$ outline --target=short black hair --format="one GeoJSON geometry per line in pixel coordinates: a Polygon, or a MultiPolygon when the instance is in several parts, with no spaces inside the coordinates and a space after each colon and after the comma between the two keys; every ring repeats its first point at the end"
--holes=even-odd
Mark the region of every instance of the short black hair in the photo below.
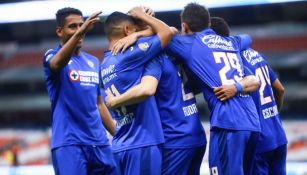
{"type": "Polygon", "coordinates": [[[56,14],[56,20],[57,26],[63,27],[65,22],[66,17],[72,14],[76,14],[82,16],[83,16],[82,12],[78,9],[70,7],[64,7],[66,8],[59,9],[56,14]]]}
{"type": "Polygon", "coordinates": [[[116,11],[116,12],[111,13],[106,19],[104,25],[104,29],[105,33],[107,36],[108,37],[112,36],[116,30],[117,27],[123,22],[128,22],[132,24],[136,24],[135,23],[134,19],[130,16],[124,13],[116,11]]]}
{"type": "Polygon", "coordinates": [[[215,31],[215,33],[221,36],[228,36],[226,37],[230,36],[230,31],[229,26],[225,20],[223,18],[219,17],[212,17],[210,18],[211,22],[211,29],[215,31]]]}
{"type": "Polygon", "coordinates": [[[196,3],[190,3],[185,6],[183,11],[181,13],[181,21],[186,23],[191,31],[194,32],[198,32],[204,30],[204,29],[209,27],[210,14],[209,13],[208,9],[204,6],[200,5],[196,3]]]}

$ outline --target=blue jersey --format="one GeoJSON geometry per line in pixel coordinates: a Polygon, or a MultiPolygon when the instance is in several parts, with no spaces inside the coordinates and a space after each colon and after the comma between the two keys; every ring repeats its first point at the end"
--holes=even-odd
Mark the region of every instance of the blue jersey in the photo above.
{"type": "Polygon", "coordinates": [[[257,147],[257,151],[264,152],[272,150],[278,147],[287,143],[286,135],[281,123],[279,116],[279,114],[273,92],[271,86],[277,78],[276,77],[273,71],[267,63],[265,59],[256,51],[252,49],[248,49],[241,52],[243,63],[249,70],[259,78],[261,85],[258,91],[251,94],[258,110],[262,131],[257,147]]]}
{"type": "Polygon", "coordinates": [[[161,54],[156,61],[148,64],[145,69],[143,76],[148,75],[156,77],[159,81],[159,82],[155,96],[159,111],[161,119],[164,135],[165,141],[164,148],[185,148],[202,146],[206,144],[206,139],[204,130],[202,126],[198,115],[198,111],[196,105],[196,101],[194,96],[189,87],[188,79],[182,69],[178,65],[179,71],[176,67],[168,57],[167,55],[161,54]],[[162,72],[161,76],[157,73],[155,72],[162,72]]]}
{"type": "Polygon", "coordinates": [[[249,95],[245,95],[239,94],[230,99],[225,102],[222,102],[215,96],[212,88],[227,84],[234,84],[242,79],[244,75],[243,68],[239,51],[247,45],[240,37],[222,37],[215,34],[213,30],[209,29],[206,29],[202,31],[191,35],[178,35],[174,37],[166,49],[177,58],[194,74],[195,74],[200,81],[203,93],[206,100],[211,111],[210,121],[211,123],[211,127],[215,127],[234,130],[241,130],[260,131],[259,117],[254,103],[252,99],[249,95]]]}
{"type": "MultiPolygon", "coordinates": [[[[116,121],[116,132],[113,138],[112,146],[115,153],[116,152],[141,147],[160,144],[164,142],[164,140],[160,118],[155,99],[154,97],[151,97],[137,104],[122,106],[114,111],[114,117],[116,121]]],[[[114,95],[118,95],[124,93],[130,88],[140,83],[145,63],[154,57],[162,50],[160,40],[157,35],[151,37],[141,38],[132,46],[126,51],[115,56],[112,55],[111,52],[106,52],[104,60],[101,66],[101,77],[104,88],[111,91],[114,95]]]]}
{"type": "Polygon", "coordinates": [[[69,145],[109,145],[108,141],[97,106],[97,99],[100,94],[99,87],[99,62],[97,58],[82,51],[79,56],[72,56],[68,64],[59,71],[57,72],[52,72],[49,65],[50,61],[53,57],[60,49],[60,47],[46,51],[44,59],[44,70],[46,83],[49,97],[50,97],[52,112],[52,133],[51,148],[69,145]]]}

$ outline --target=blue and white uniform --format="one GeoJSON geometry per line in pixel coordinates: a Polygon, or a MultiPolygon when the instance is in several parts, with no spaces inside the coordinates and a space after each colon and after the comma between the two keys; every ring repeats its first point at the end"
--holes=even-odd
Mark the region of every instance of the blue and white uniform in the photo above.
{"type": "Polygon", "coordinates": [[[156,59],[148,64],[145,68],[143,76],[147,76],[147,75],[155,77],[159,82],[155,96],[161,119],[165,140],[162,149],[163,155],[162,174],[199,174],[200,167],[205,150],[206,144],[206,140],[205,133],[200,121],[197,110],[195,97],[191,91],[187,77],[181,67],[174,64],[166,54],[160,54],[156,59]],[[162,71],[162,75],[158,74],[162,71]]]}
{"type": "Polygon", "coordinates": [[[51,139],[52,159],[56,174],[74,174],[99,173],[112,174],[115,165],[109,143],[107,137],[106,132],[101,120],[100,114],[97,107],[97,100],[100,95],[99,84],[99,60],[93,56],[81,51],[79,56],[73,55],[68,64],[58,71],[54,73],[50,68],[50,62],[61,47],[48,50],[45,55],[43,64],[46,84],[51,103],[52,119],[52,135],[51,139]],[[87,170],[86,166],[97,165],[94,167],[87,170]],[[80,157],[80,161],[76,163],[77,157],[80,157]],[[89,161],[88,157],[94,158],[89,161]],[[84,152],[85,149],[89,151],[84,152]]]}
{"type": "MultiPolygon", "coordinates": [[[[155,97],[151,97],[137,104],[122,106],[114,111],[114,117],[116,121],[116,132],[113,138],[112,147],[118,167],[121,169],[121,174],[131,174],[135,175],[140,174],[157,174],[161,173],[161,155],[160,144],[164,143],[164,138],[158,109],[157,107],[155,97]]],[[[160,40],[158,36],[153,36],[149,37],[141,38],[126,51],[115,56],[110,53],[112,52],[105,52],[105,58],[101,65],[101,76],[104,89],[109,90],[116,96],[125,92],[130,88],[140,83],[145,64],[156,56],[162,50],[160,40]]]]}
{"type": "Polygon", "coordinates": [[[182,62],[200,81],[201,87],[205,98],[211,111],[210,121],[211,125],[211,132],[209,154],[209,165],[212,174],[228,174],[243,174],[243,161],[246,150],[248,150],[247,146],[250,141],[254,140],[260,130],[259,117],[254,103],[250,95],[239,94],[230,99],[223,103],[214,95],[213,88],[228,84],[234,84],[240,81],[245,76],[240,55],[240,50],[247,48],[251,41],[249,37],[243,35],[238,37],[223,37],[216,35],[214,31],[209,28],[191,35],[178,35],[173,38],[167,48],[168,52],[182,62]],[[243,151],[235,152],[231,150],[239,150],[243,151]]]}
{"type": "Polygon", "coordinates": [[[263,56],[253,49],[249,48],[241,52],[243,63],[252,73],[258,77],[261,83],[259,90],[251,94],[256,105],[260,117],[260,121],[262,129],[256,148],[255,162],[253,174],[277,174],[281,175],[286,174],[286,168],[287,140],[285,132],[282,125],[274,96],[272,89],[272,85],[277,79],[276,75],[266,61],[263,56]]]}

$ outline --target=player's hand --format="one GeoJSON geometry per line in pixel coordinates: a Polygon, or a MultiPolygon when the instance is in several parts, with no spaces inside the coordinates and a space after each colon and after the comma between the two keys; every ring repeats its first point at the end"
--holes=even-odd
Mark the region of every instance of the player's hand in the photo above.
{"type": "Polygon", "coordinates": [[[149,7],[143,6],[144,9],[146,14],[147,14],[154,17],[155,16],[155,12],[153,11],[154,10],[149,7]]]}
{"type": "Polygon", "coordinates": [[[146,14],[146,10],[145,7],[141,6],[136,6],[138,7],[135,7],[130,10],[129,9],[128,15],[129,15],[135,18],[138,18],[143,15],[146,14]]]}
{"type": "Polygon", "coordinates": [[[115,105],[115,98],[116,98],[110,90],[107,90],[105,91],[107,96],[105,98],[105,102],[106,106],[110,109],[112,109],[116,108],[115,105]]]}
{"type": "Polygon", "coordinates": [[[237,91],[236,87],[234,86],[236,85],[222,85],[222,86],[214,88],[214,93],[219,100],[223,102],[231,98],[236,95],[237,91]]]}
{"type": "Polygon", "coordinates": [[[120,52],[124,52],[126,49],[137,41],[138,37],[136,33],[132,33],[132,34],[125,37],[119,40],[115,43],[111,49],[111,51],[113,55],[117,55],[120,52]]]}
{"type": "Polygon", "coordinates": [[[96,12],[90,15],[85,21],[79,29],[78,32],[82,35],[83,35],[87,32],[92,28],[94,23],[99,22],[99,20],[100,20],[98,16],[103,12],[99,11],[97,12],[96,12]]]}
{"type": "Polygon", "coordinates": [[[117,107],[114,105],[116,105],[115,101],[116,103],[115,98],[116,98],[110,90],[107,90],[105,91],[107,95],[105,99],[106,103],[106,105],[109,109],[113,109],[117,107]]]}

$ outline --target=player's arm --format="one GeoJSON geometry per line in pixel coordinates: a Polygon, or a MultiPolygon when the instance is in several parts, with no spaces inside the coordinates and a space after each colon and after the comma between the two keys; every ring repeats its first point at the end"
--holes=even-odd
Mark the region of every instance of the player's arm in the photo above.
{"type": "Polygon", "coordinates": [[[219,100],[224,101],[225,101],[231,98],[237,94],[237,93],[241,93],[246,94],[256,91],[260,86],[260,82],[258,78],[257,77],[253,75],[249,75],[249,76],[244,77],[241,81],[231,85],[223,85],[219,87],[217,87],[213,89],[216,96],[219,100]]]}
{"type": "Polygon", "coordinates": [[[119,40],[115,43],[111,49],[111,51],[113,55],[117,55],[119,51],[123,52],[129,47],[134,44],[137,40],[138,38],[143,37],[149,36],[153,35],[153,31],[151,27],[147,26],[145,29],[138,31],[119,40]]]}
{"type": "MultiPolygon", "coordinates": [[[[125,50],[136,42],[138,38],[150,36],[154,34],[154,33],[151,27],[147,26],[140,28],[140,30],[117,41],[113,46],[111,49],[111,51],[113,55],[117,55],[119,51],[120,52],[124,52],[125,50]]],[[[179,33],[178,29],[177,29],[174,27],[170,27],[170,29],[174,35],[179,33]]]]}
{"type": "Polygon", "coordinates": [[[105,93],[107,93],[106,102],[107,107],[112,108],[116,108],[120,106],[133,104],[138,103],[148,98],[149,97],[154,95],[157,89],[158,83],[160,79],[162,72],[162,59],[159,58],[164,56],[160,54],[160,57],[158,57],[152,60],[145,66],[143,71],[143,75],[139,84],[127,90],[125,93],[121,94],[116,94],[116,96],[115,96],[109,91],[105,93]]]}
{"type": "Polygon", "coordinates": [[[267,64],[267,66],[269,74],[270,81],[276,103],[279,111],[281,111],[283,105],[285,90],[283,86],[277,77],[275,73],[271,67],[267,64]]]}
{"type": "Polygon", "coordinates": [[[68,64],[69,61],[71,57],[76,49],[78,41],[82,38],[83,38],[86,32],[91,28],[94,23],[99,21],[98,15],[102,13],[100,12],[96,12],[86,19],[84,23],[82,25],[74,34],[62,47],[57,54],[55,54],[53,58],[50,61],[49,65],[51,70],[55,72],[58,71],[68,64]]]}
{"type": "Polygon", "coordinates": [[[252,43],[252,37],[251,39],[250,35],[246,34],[239,34],[241,35],[230,36],[233,38],[238,42],[240,50],[244,50],[248,48],[249,48],[252,43]]]}
{"type": "Polygon", "coordinates": [[[142,8],[146,15],[153,17],[156,21],[152,20],[150,22],[154,22],[155,26],[151,26],[149,22],[148,24],[147,21],[143,21],[143,19],[136,16],[134,16],[133,9],[129,11],[129,14],[137,18],[138,18],[136,23],[138,27],[138,31],[121,39],[115,43],[113,47],[111,49],[112,54],[114,55],[118,54],[119,51],[124,52],[128,47],[132,45],[136,42],[138,38],[143,37],[150,36],[156,33],[159,37],[161,41],[161,45],[163,49],[167,43],[165,45],[165,42],[167,42],[171,39],[165,39],[168,38],[170,33],[169,33],[170,31],[172,36],[176,33],[176,29],[170,27],[169,30],[165,31],[166,24],[161,21],[156,19],[156,18],[154,18],[154,12],[153,10],[147,7],[136,7],[138,8],[142,8]],[[152,28],[155,27],[157,28],[152,28]],[[167,33],[162,33],[165,32],[167,33]]]}
{"type": "Polygon", "coordinates": [[[155,77],[151,76],[147,75],[149,76],[143,76],[140,83],[137,85],[131,88],[124,93],[117,96],[114,96],[111,92],[107,90],[106,93],[107,94],[106,99],[105,97],[107,107],[111,109],[114,109],[121,106],[135,104],[140,102],[155,94],[158,85],[158,81],[155,77]]]}
{"type": "Polygon", "coordinates": [[[166,47],[168,43],[171,39],[173,35],[173,33],[170,28],[170,27],[160,20],[146,13],[146,9],[143,7],[135,7],[129,11],[129,14],[133,17],[141,20],[147,24],[153,29],[154,33],[156,33],[159,38],[161,42],[161,47],[164,48],[166,47]]]}
{"type": "MultiPolygon", "coordinates": [[[[145,27],[138,31],[119,40],[115,43],[111,49],[111,51],[113,55],[117,55],[119,52],[123,52],[129,47],[135,43],[138,39],[138,38],[150,36],[154,34],[154,33],[151,27],[147,26],[145,26],[145,27]]],[[[178,29],[177,29],[174,27],[170,27],[170,29],[174,35],[179,33],[178,29]]]]}
{"type": "Polygon", "coordinates": [[[279,111],[281,111],[283,105],[285,90],[283,86],[279,80],[277,79],[273,82],[272,87],[273,91],[275,100],[276,100],[277,106],[279,111]]]}
{"type": "Polygon", "coordinates": [[[112,118],[111,115],[108,110],[104,103],[102,101],[101,96],[98,96],[97,103],[98,109],[100,113],[100,114],[103,124],[108,131],[112,136],[115,134],[115,122],[112,118]]]}
{"type": "MultiPolygon", "coordinates": [[[[259,80],[256,76],[252,75],[250,75],[245,77],[238,83],[241,84],[242,88],[242,93],[244,94],[248,94],[253,92],[259,89],[260,85],[260,81],[259,80]]],[[[237,87],[237,85],[235,85],[238,92],[241,93],[240,88],[241,87],[237,87]]]]}
{"type": "MultiPolygon", "coordinates": [[[[140,20],[135,19],[136,27],[137,25],[137,30],[136,32],[121,39],[116,42],[111,49],[111,51],[113,55],[117,55],[119,51],[123,52],[130,46],[134,44],[137,40],[137,39],[141,37],[145,37],[150,36],[154,34],[154,32],[151,27],[147,25],[147,24],[140,20]]],[[[145,11],[145,13],[149,15],[154,17],[155,15],[154,11],[151,8],[147,7],[143,7],[145,11]]]]}

